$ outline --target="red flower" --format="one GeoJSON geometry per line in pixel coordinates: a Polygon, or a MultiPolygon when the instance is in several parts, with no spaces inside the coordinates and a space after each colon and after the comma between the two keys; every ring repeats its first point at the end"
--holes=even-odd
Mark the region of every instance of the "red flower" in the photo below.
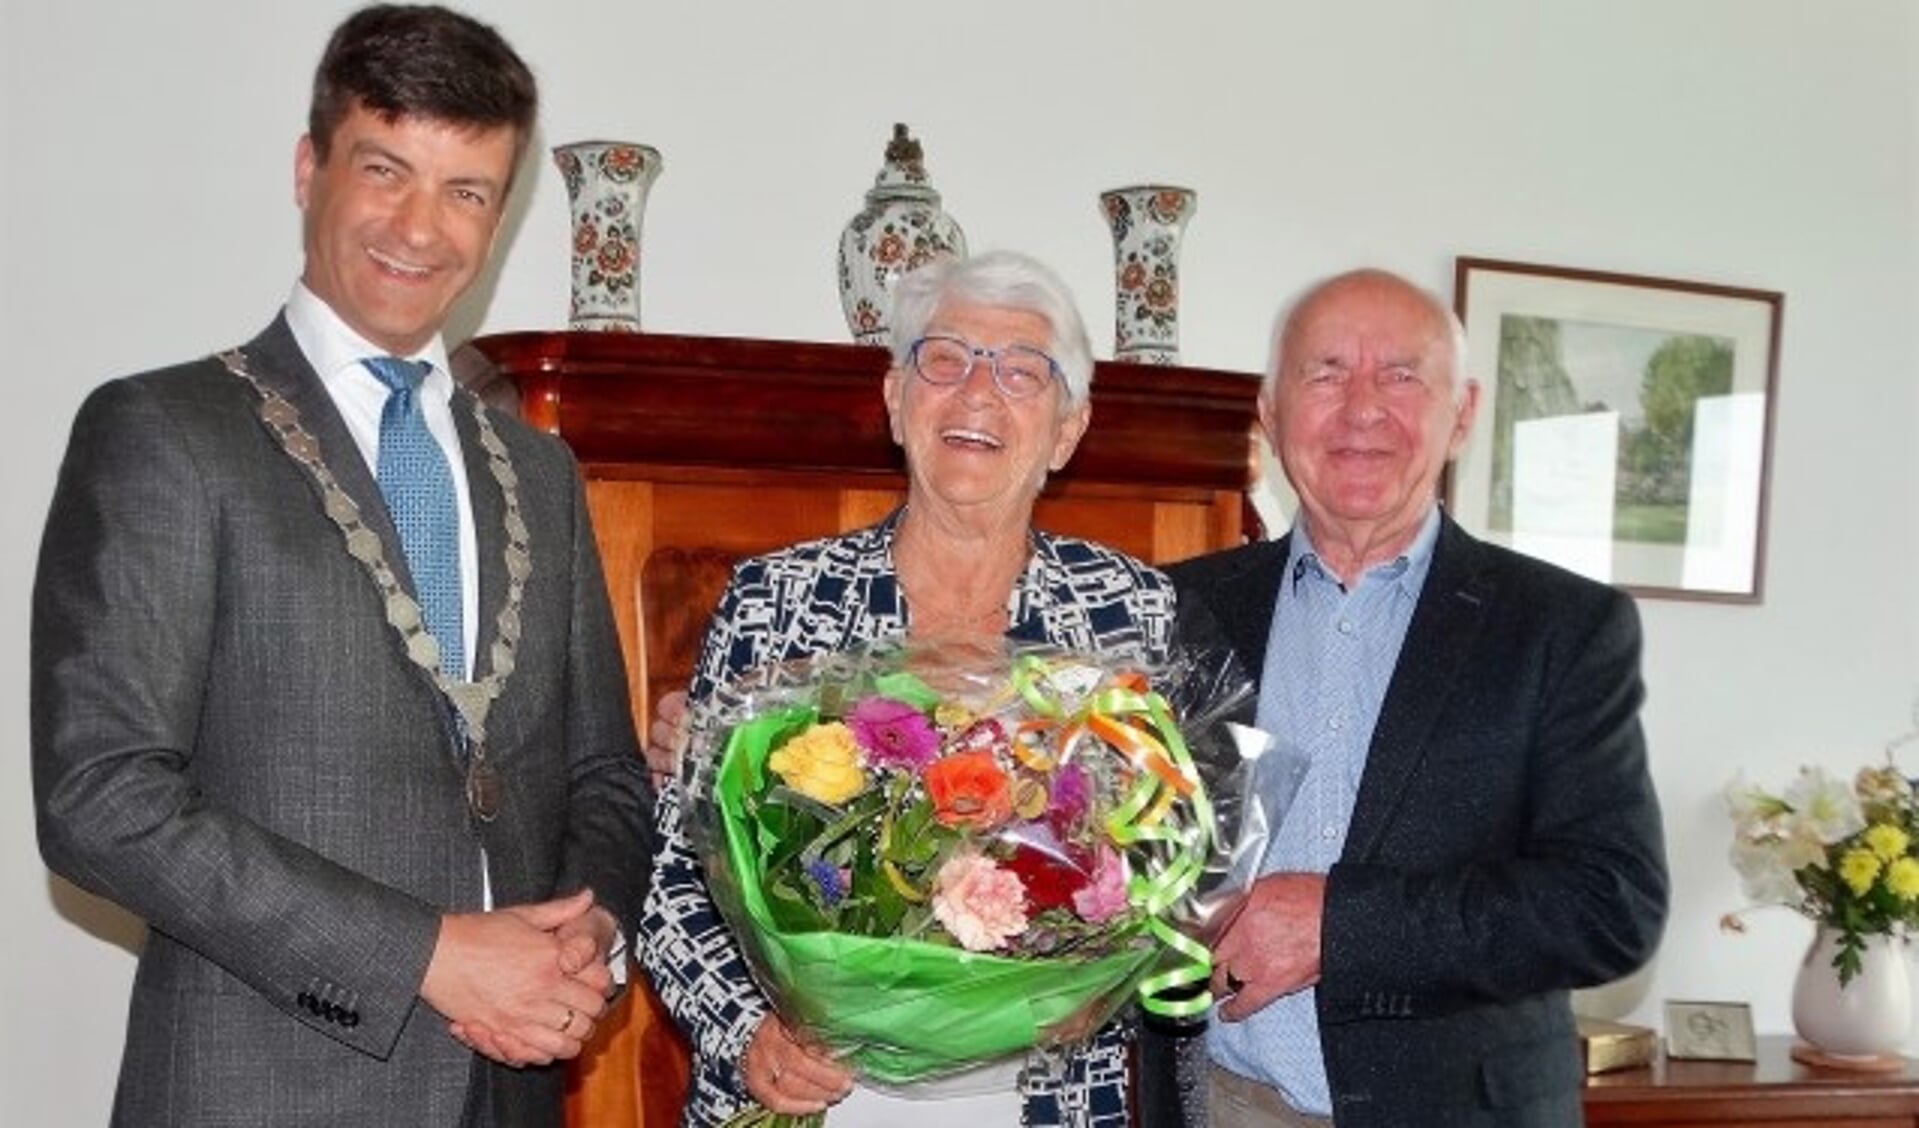
{"type": "Polygon", "coordinates": [[[619,274],[632,269],[635,262],[634,249],[630,243],[620,239],[608,239],[601,247],[598,254],[598,267],[607,274],[619,274]]]}
{"type": "Polygon", "coordinates": [[[632,180],[644,166],[644,160],[639,148],[628,146],[615,146],[605,151],[601,161],[601,168],[610,177],[619,181],[632,180]]]}
{"type": "Polygon", "coordinates": [[[1010,816],[1012,808],[1009,780],[989,752],[967,752],[946,757],[926,769],[923,778],[938,821],[947,826],[989,829],[1003,822],[1010,816]]]}
{"type": "Polygon", "coordinates": [[[1185,206],[1185,197],[1182,192],[1171,190],[1154,193],[1148,208],[1161,220],[1169,223],[1177,220],[1185,206]]]}
{"type": "Polygon", "coordinates": [[[1082,864],[1070,857],[1062,858],[1022,843],[1002,865],[1018,876],[1024,885],[1029,912],[1034,915],[1052,908],[1071,908],[1074,895],[1088,884],[1091,867],[1082,864]]]}

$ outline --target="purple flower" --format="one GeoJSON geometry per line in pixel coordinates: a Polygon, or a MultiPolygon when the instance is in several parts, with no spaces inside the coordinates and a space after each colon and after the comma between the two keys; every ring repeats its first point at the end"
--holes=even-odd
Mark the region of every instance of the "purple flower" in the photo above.
{"type": "Polygon", "coordinates": [[[1084,816],[1090,801],[1090,782],[1084,770],[1079,764],[1069,762],[1058,771],[1051,781],[1050,798],[1047,814],[1055,829],[1071,827],[1084,816]]]}
{"type": "Polygon", "coordinates": [[[911,705],[889,698],[875,696],[862,699],[845,718],[845,722],[855,735],[857,743],[866,754],[866,762],[871,767],[882,769],[904,769],[917,772],[937,760],[940,743],[938,733],[925,715],[911,705]]]}
{"type": "Polygon", "coordinates": [[[805,872],[817,887],[822,901],[827,908],[835,907],[847,894],[847,876],[844,871],[822,858],[817,858],[805,864],[805,872]]]}

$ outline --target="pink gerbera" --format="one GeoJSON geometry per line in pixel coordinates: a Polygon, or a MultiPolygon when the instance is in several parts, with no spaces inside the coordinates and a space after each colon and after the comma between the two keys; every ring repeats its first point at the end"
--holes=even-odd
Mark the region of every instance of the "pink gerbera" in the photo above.
{"type": "Polygon", "coordinates": [[[1127,881],[1127,869],[1124,857],[1103,843],[1098,849],[1097,858],[1091,880],[1072,895],[1073,907],[1079,916],[1090,923],[1099,924],[1121,914],[1128,908],[1127,881]]]}
{"type": "Polygon", "coordinates": [[[937,759],[940,743],[938,733],[925,715],[913,706],[890,698],[875,696],[862,699],[844,719],[866,756],[867,766],[877,769],[905,769],[916,773],[937,759]]]}

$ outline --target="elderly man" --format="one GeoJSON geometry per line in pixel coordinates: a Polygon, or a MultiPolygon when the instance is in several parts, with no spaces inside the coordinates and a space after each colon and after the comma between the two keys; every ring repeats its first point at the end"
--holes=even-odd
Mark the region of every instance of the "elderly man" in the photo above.
{"type": "Polygon", "coordinates": [[[1174,568],[1184,630],[1228,643],[1260,681],[1256,725],[1311,766],[1245,907],[1214,942],[1214,989],[1223,999],[1206,1034],[1211,1125],[1578,1125],[1581,1070],[1567,992],[1629,973],[1652,955],[1666,914],[1668,889],[1659,818],[1638,717],[1640,634],[1633,602],[1614,590],[1471,538],[1440,511],[1435,483],[1470,431],[1479,389],[1463,375],[1463,331],[1442,302],[1399,277],[1365,269],[1311,289],[1284,320],[1258,408],[1262,425],[1301,501],[1290,536],[1193,560],[1174,568]]]}

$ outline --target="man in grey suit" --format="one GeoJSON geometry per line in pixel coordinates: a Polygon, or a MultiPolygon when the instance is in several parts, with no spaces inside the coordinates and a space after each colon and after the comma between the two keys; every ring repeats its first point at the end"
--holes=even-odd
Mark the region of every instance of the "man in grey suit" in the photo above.
{"type": "Polygon", "coordinates": [[[1256,724],[1310,766],[1248,901],[1214,942],[1214,991],[1223,997],[1205,1041],[1211,1064],[1208,1115],[1213,1126],[1578,1125],[1581,1069],[1567,992],[1629,973],[1653,954],[1669,899],[1660,821],[1638,718],[1640,633],[1633,603],[1620,592],[1469,537],[1438,508],[1436,481],[1471,429],[1478,388],[1464,376],[1463,331],[1437,298],[1384,271],[1354,271],[1313,288],[1284,320],[1259,406],[1261,423],[1301,501],[1290,536],[1175,565],[1183,634],[1228,644],[1260,682],[1256,724]]]}
{"type": "Polygon", "coordinates": [[[317,71],[308,132],[295,149],[295,190],[304,218],[305,268],[280,316],[252,342],[218,356],[105,384],[80,409],[52,505],[34,587],[32,741],[40,845],[50,868],[140,915],[150,926],[134,985],[114,1119],[125,1125],[550,1125],[561,1121],[562,1060],[579,1053],[624,968],[623,936],[633,936],[650,867],[650,796],[632,730],[622,662],[577,469],[565,448],[453,387],[440,326],[485,262],[536,113],[534,78],[494,29],[438,7],[374,7],[351,15],[333,35],[317,71]]]}

